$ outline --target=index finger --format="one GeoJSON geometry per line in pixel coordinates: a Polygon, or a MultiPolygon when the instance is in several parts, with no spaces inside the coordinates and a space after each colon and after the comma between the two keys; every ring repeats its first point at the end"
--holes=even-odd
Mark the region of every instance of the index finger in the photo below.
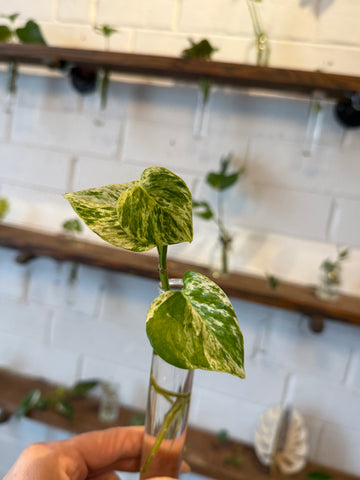
{"type": "Polygon", "coordinates": [[[64,441],[70,449],[74,449],[86,466],[88,473],[107,471],[114,469],[132,471],[139,471],[141,453],[144,431],[144,427],[116,427],[104,430],[91,432],[79,435],[64,441]]]}

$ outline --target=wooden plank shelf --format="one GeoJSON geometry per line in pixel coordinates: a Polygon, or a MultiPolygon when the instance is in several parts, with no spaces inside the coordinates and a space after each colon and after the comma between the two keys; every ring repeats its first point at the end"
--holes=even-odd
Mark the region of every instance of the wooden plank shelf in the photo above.
{"type": "Polygon", "coordinates": [[[214,61],[209,61],[198,59],[187,59],[183,58],[92,50],[48,46],[29,44],[0,44],[0,61],[6,62],[13,61],[25,64],[40,65],[52,68],[58,68],[66,63],[85,66],[95,69],[106,68],[111,71],[116,72],[176,79],[190,81],[197,81],[202,78],[207,78],[219,85],[267,89],[310,94],[316,90],[320,90],[329,97],[337,98],[352,92],[360,92],[360,77],[312,71],[307,71],[214,61]]]}
{"type": "MultiPolygon", "coordinates": [[[[38,256],[50,257],[58,260],[75,262],[106,269],[113,270],[154,279],[158,278],[157,258],[155,256],[130,252],[114,247],[77,240],[76,241],[63,235],[55,235],[2,224],[0,228],[0,246],[8,247],[20,251],[18,258],[20,263],[38,256]]],[[[335,302],[326,302],[319,299],[315,296],[315,287],[292,283],[280,280],[279,285],[276,289],[270,288],[267,278],[248,274],[236,272],[215,280],[228,295],[237,298],[302,313],[312,319],[312,326],[314,330],[320,331],[322,327],[322,319],[331,319],[355,325],[360,326],[360,298],[355,296],[343,295],[335,302]]],[[[181,277],[188,270],[195,270],[211,277],[209,270],[203,266],[182,262],[169,258],[168,263],[169,277],[181,277]]]]}
{"type": "MultiPolygon", "coordinates": [[[[191,467],[192,471],[212,478],[216,480],[268,480],[270,476],[269,469],[260,464],[256,457],[252,446],[230,440],[222,443],[216,434],[190,427],[187,434],[184,457],[191,467]],[[227,465],[227,459],[235,456],[241,458],[241,466],[227,465]]],[[[76,434],[111,427],[129,425],[134,415],[140,412],[130,407],[121,406],[119,418],[115,422],[105,424],[98,419],[98,410],[99,404],[97,399],[92,397],[87,397],[71,401],[74,408],[74,416],[71,422],[60,415],[50,411],[32,410],[27,417],[35,420],[76,434]]],[[[0,370],[0,409],[10,414],[14,414],[26,394],[31,390],[38,389],[45,394],[52,393],[57,386],[41,379],[28,377],[5,370],[0,370]]],[[[302,472],[291,476],[291,480],[306,480],[307,474],[314,471],[322,471],[327,473],[337,480],[360,480],[357,477],[317,465],[310,462],[302,472]]],[[[274,480],[284,479],[283,475],[272,472],[270,477],[274,480]]]]}

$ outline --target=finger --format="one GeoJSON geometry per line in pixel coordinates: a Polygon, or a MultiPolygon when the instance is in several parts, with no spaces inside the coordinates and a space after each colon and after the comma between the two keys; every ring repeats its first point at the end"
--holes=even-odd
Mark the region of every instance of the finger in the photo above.
{"type": "Polygon", "coordinates": [[[140,460],[144,429],[141,427],[117,427],[104,430],[87,433],[76,436],[64,441],[67,442],[66,447],[76,452],[86,465],[89,473],[94,472],[113,469],[135,471],[139,469],[140,460]]]}

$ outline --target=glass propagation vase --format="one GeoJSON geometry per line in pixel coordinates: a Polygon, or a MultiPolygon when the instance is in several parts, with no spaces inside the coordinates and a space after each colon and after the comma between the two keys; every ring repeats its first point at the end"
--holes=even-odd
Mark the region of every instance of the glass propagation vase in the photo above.
{"type": "MultiPolygon", "coordinates": [[[[194,371],[179,368],[169,364],[154,352],[152,358],[145,425],[145,432],[142,451],[140,480],[144,480],[149,478],[166,476],[178,478],[180,472],[183,447],[185,441],[194,371]]],[[[170,280],[170,288],[180,290],[182,286],[182,280],[170,280]]]]}

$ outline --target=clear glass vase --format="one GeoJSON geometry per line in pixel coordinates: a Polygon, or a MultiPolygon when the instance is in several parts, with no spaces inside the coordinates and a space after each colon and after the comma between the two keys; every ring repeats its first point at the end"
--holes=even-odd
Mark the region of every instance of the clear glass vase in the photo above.
{"type": "MultiPolygon", "coordinates": [[[[164,476],[178,478],[180,472],[183,448],[186,434],[191,393],[194,371],[179,368],[169,364],[153,352],[150,376],[145,426],[145,433],[142,452],[140,480],[164,476]]],[[[170,287],[180,289],[183,282],[170,280],[170,287]]]]}
{"type": "Polygon", "coordinates": [[[338,300],[340,294],[341,274],[341,268],[339,264],[334,264],[332,269],[327,269],[323,268],[321,272],[319,284],[316,290],[316,295],[319,299],[327,301],[334,301],[338,300]]]}

